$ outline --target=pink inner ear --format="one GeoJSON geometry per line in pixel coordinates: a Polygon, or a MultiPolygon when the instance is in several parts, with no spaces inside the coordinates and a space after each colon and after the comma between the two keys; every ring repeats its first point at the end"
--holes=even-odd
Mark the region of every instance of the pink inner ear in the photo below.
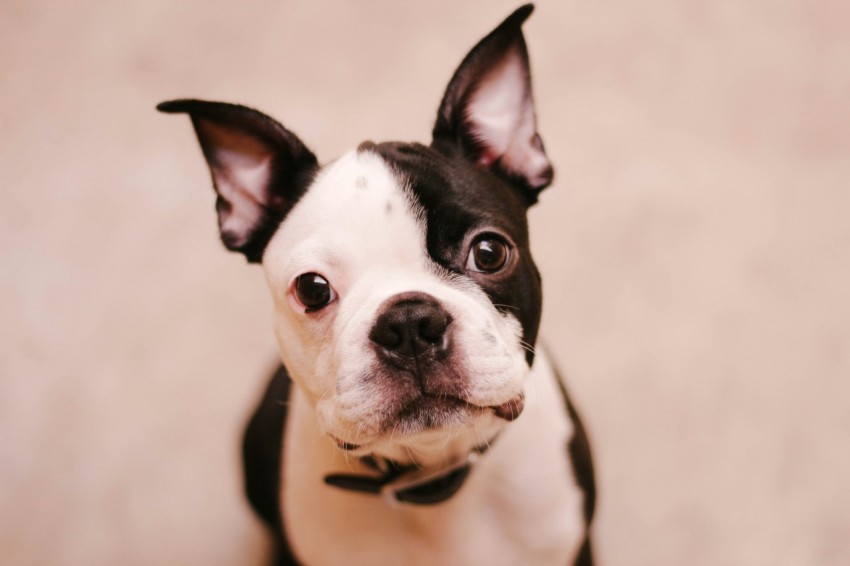
{"type": "Polygon", "coordinates": [[[551,167],[537,136],[533,104],[525,62],[518,47],[514,47],[499,64],[491,69],[478,84],[466,107],[465,117],[471,128],[471,132],[484,151],[476,163],[483,167],[490,167],[496,161],[509,172],[526,178],[532,187],[547,185],[551,176],[551,167]]]}
{"type": "Polygon", "coordinates": [[[217,193],[229,204],[219,215],[220,230],[237,246],[246,243],[254,228],[263,218],[272,162],[272,153],[269,147],[255,138],[240,131],[199,120],[198,128],[203,135],[205,149],[208,153],[217,193]]]}
{"type": "Polygon", "coordinates": [[[466,110],[466,116],[472,126],[473,134],[496,156],[502,155],[507,149],[523,117],[523,109],[530,104],[524,67],[518,54],[511,52],[501,63],[490,70],[480,81],[469,100],[466,110]]]}

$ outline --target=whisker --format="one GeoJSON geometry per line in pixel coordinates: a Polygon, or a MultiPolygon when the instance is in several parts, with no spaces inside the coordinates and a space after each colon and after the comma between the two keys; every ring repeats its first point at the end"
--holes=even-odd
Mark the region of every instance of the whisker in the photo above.
{"type": "Polygon", "coordinates": [[[520,348],[525,351],[535,354],[535,350],[533,348],[523,344],[520,344],[520,348]]]}

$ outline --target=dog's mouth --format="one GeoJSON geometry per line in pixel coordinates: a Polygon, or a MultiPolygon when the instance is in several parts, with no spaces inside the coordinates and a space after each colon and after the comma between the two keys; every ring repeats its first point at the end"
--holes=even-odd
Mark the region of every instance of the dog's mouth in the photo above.
{"type": "MultiPolygon", "coordinates": [[[[524,396],[521,394],[502,404],[490,406],[480,406],[451,395],[439,395],[425,393],[405,403],[395,414],[393,418],[388,419],[385,434],[414,434],[454,426],[463,426],[470,415],[484,414],[489,411],[500,419],[510,422],[519,417],[524,407],[524,396]]],[[[349,442],[334,436],[333,439],[339,448],[345,451],[357,451],[365,445],[349,442]]]]}
{"type": "Polygon", "coordinates": [[[495,416],[509,422],[515,420],[521,413],[524,407],[524,396],[520,395],[503,404],[492,406],[479,406],[452,395],[443,395],[427,393],[423,394],[405,403],[397,413],[395,419],[396,423],[413,423],[419,430],[427,430],[442,427],[453,423],[456,417],[465,415],[492,411],[495,416]]]}
{"type": "Polygon", "coordinates": [[[457,397],[425,393],[404,403],[395,413],[394,418],[388,420],[388,424],[393,431],[407,434],[424,431],[455,425],[462,425],[469,413],[477,413],[481,409],[457,397]]]}

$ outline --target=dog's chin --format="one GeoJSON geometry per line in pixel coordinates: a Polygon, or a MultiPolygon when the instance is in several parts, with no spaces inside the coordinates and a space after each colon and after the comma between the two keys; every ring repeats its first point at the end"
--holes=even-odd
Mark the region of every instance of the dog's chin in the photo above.
{"type": "Polygon", "coordinates": [[[389,432],[393,434],[412,435],[425,432],[466,427],[472,419],[488,409],[472,405],[456,397],[425,394],[402,405],[393,418],[390,418],[384,427],[385,433],[389,432]]]}
{"type": "Polygon", "coordinates": [[[362,455],[386,448],[427,446],[435,443],[444,446],[452,439],[469,438],[474,443],[466,448],[471,449],[476,445],[485,443],[508,423],[516,419],[522,411],[525,398],[520,394],[507,402],[496,406],[477,406],[457,397],[445,395],[422,394],[386,411],[377,423],[373,423],[374,434],[353,441],[331,434],[339,448],[353,455],[362,455]]]}

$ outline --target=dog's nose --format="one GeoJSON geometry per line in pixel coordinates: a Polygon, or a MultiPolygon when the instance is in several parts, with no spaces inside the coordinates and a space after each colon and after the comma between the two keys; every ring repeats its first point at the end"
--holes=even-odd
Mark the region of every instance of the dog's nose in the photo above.
{"type": "Polygon", "coordinates": [[[378,347],[378,353],[397,363],[412,360],[424,354],[436,355],[447,350],[448,342],[446,331],[452,320],[449,314],[434,297],[424,293],[413,292],[396,295],[387,300],[381,307],[369,337],[378,347]]]}

